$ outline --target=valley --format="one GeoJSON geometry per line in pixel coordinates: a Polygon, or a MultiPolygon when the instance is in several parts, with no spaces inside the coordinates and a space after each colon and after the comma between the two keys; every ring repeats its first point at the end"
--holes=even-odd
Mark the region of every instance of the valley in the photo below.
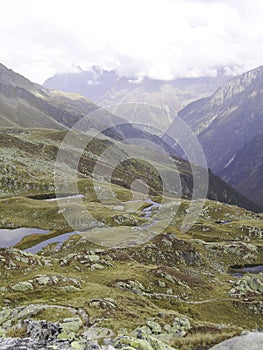
{"type": "MultiPolygon", "coordinates": [[[[110,111],[102,109],[88,99],[76,94],[48,90],[1,66],[0,121],[0,349],[79,349],[206,350],[223,341],[246,332],[255,332],[262,329],[263,299],[263,274],[261,269],[263,261],[263,213],[261,201],[253,202],[230,185],[242,188],[247,175],[237,169],[241,162],[239,152],[219,178],[211,171],[180,158],[178,151],[157,134],[153,135],[148,128],[141,128],[110,111]],[[237,176],[232,175],[231,167],[235,167],[237,176]]],[[[254,148],[254,142],[242,154],[248,154],[248,169],[255,169],[249,149],[254,148]]],[[[260,136],[254,141],[258,148],[254,153],[256,159],[261,150],[260,136]]],[[[251,183],[256,184],[255,178],[251,176],[251,183]]]]}

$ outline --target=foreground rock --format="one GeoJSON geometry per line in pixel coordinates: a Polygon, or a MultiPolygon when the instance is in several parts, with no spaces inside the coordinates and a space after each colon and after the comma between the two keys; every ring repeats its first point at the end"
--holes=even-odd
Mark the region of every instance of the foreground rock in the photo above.
{"type": "MultiPolygon", "coordinates": [[[[95,327],[91,327],[85,332],[80,335],[80,331],[83,325],[80,318],[69,318],[62,321],[64,322],[48,322],[44,320],[40,321],[32,320],[25,320],[16,326],[16,335],[23,338],[0,338],[0,349],[5,350],[19,349],[24,350],[26,349],[31,350],[54,349],[63,350],[73,349],[78,350],[113,350],[117,349],[142,350],[175,350],[157,337],[161,331],[160,325],[153,321],[149,321],[147,326],[137,329],[130,335],[125,335],[119,334],[115,339],[111,330],[106,328],[95,327]],[[105,345],[99,345],[99,340],[103,343],[105,345]]],[[[174,325],[180,328],[185,327],[187,320],[176,319],[174,325]]]]}
{"type": "Polygon", "coordinates": [[[225,341],[217,345],[213,346],[210,350],[262,350],[263,348],[263,333],[261,332],[250,332],[250,333],[232,338],[225,341]]]}

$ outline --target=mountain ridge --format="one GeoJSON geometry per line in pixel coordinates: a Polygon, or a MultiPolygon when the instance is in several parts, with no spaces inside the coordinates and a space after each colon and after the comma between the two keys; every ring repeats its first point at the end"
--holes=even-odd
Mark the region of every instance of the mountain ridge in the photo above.
{"type": "MultiPolygon", "coordinates": [[[[260,66],[228,81],[212,95],[210,97],[193,102],[179,112],[178,116],[186,122],[198,136],[198,138],[204,150],[207,159],[208,165],[215,173],[224,168],[238,150],[241,148],[255,136],[263,132],[263,66],[260,66]]],[[[172,134],[172,129],[177,126],[172,126],[168,129],[172,134]]]]}

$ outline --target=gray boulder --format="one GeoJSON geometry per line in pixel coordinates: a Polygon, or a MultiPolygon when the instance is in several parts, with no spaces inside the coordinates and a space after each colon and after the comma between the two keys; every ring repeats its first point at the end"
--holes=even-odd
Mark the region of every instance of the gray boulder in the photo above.
{"type": "Polygon", "coordinates": [[[262,350],[263,348],[263,333],[261,332],[251,332],[246,334],[229,339],[225,341],[210,348],[210,350],[262,350]]]}

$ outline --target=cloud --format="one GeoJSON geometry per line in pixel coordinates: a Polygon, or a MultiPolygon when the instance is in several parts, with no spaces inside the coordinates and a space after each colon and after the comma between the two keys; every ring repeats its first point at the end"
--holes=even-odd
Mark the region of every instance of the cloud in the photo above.
{"type": "Polygon", "coordinates": [[[99,65],[106,69],[116,68],[119,73],[131,77],[149,76],[153,78],[168,79],[179,77],[196,77],[204,75],[215,75],[217,67],[226,67],[226,71],[238,73],[262,64],[263,60],[263,4],[261,0],[220,0],[216,1],[208,0],[109,0],[88,1],[84,0],[64,1],[60,0],[39,2],[31,0],[15,0],[11,1],[1,0],[0,28],[1,62],[31,79],[40,83],[55,73],[74,70],[77,65],[86,70],[93,65],[99,65]]]}

